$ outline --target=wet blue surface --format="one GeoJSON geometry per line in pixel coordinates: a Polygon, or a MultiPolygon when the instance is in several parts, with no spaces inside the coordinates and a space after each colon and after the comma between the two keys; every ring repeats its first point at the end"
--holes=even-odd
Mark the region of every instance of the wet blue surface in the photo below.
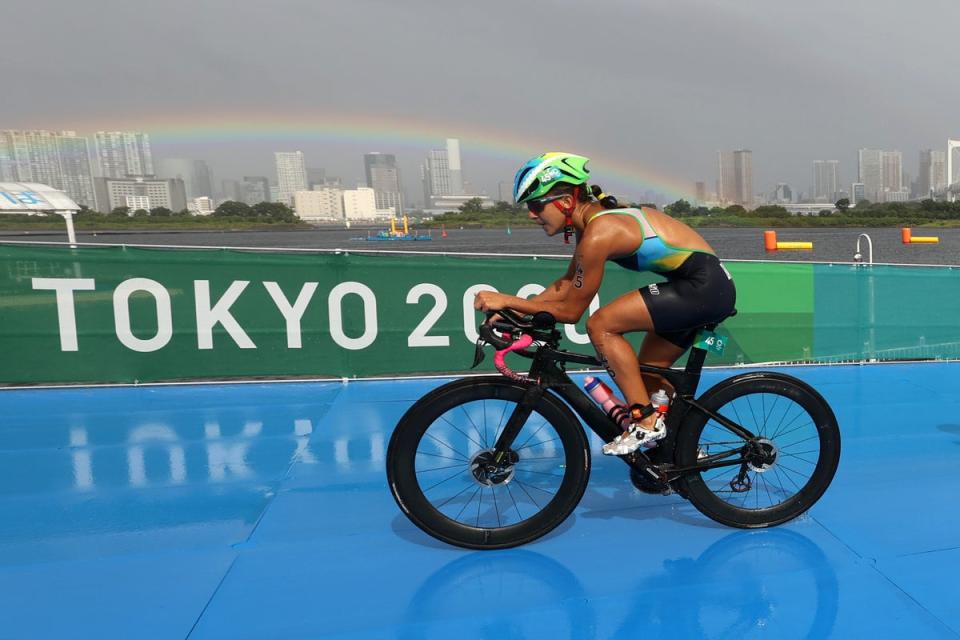
{"type": "MultiPolygon", "coordinates": [[[[845,439],[840,469],[830,490],[806,516],[778,528],[748,532],[717,526],[680,498],[643,495],[632,488],[622,463],[596,454],[590,485],[575,515],[544,539],[515,550],[475,553],[446,546],[421,533],[401,515],[387,489],[383,467],[391,429],[405,409],[439,381],[264,384],[0,391],[0,638],[309,638],[448,638],[690,638],[959,637],[960,627],[955,581],[960,568],[960,416],[960,364],[933,363],[789,369],[818,388],[834,407],[845,439]]],[[[730,374],[728,369],[707,372],[703,388],[730,374]]]]}

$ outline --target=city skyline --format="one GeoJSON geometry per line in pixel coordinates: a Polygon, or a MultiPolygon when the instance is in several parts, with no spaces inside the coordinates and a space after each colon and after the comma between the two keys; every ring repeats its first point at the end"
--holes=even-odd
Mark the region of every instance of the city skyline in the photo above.
{"type": "MultiPolygon", "coordinates": [[[[136,176],[149,170],[145,175],[183,180],[189,202],[200,196],[246,201],[262,196],[269,189],[279,192],[281,200],[292,204],[295,191],[343,184],[341,178],[329,178],[325,167],[309,167],[304,152],[274,152],[276,187],[266,177],[220,178],[221,190],[214,191],[211,169],[204,160],[184,158],[151,158],[148,133],[137,131],[96,132],[93,143],[73,131],[24,130],[0,130],[0,177],[12,181],[20,175],[40,176],[58,184],[72,184],[66,189],[85,205],[92,200],[78,183],[100,177],[136,176]],[[79,173],[70,180],[51,172],[54,165],[74,166],[79,173]],[[25,171],[18,155],[31,159],[25,171]],[[61,152],[70,160],[56,160],[61,152]],[[251,180],[264,181],[256,186],[251,180]]],[[[859,148],[855,177],[844,180],[837,160],[813,160],[813,176],[808,186],[794,184],[791,191],[807,202],[830,202],[853,195],[853,183],[862,184],[865,198],[875,202],[905,201],[945,187],[951,149],[956,168],[960,147],[948,138],[944,150],[919,149],[916,173],[905,171],[902,152],[859,148]]],[[[466,179],[461,168],[460,139],[445,138],[445,149],[429,148],[419,169],[422,203],[410,197],[410,184],[402,184],[396,155],[377,151],[362,154],[366,177],[354,183],[377,188],[377,209],[402,209],[399,202],[409,200],[414,208],[432,209],[435,196],[444,196],[442,207],[451,208],[472,195],[488,198],[484,189],[465,192],[466,179]]],[[[707,180],[696,181],[683,197],[700,204],[705,201],[749,206],[782,200],[781,185],[754,185],[752,151],[741,149],[719,153],[714,193],[705,188],[707,180]]],[[[665,204],[673,200],[649,189],[634,200],[665,204]]],[[[504,181],[497,182],[498,195],[502,195],[504,181]]]]}
{"type": "Polygon", "coordinates": [[[853,181],[859,148],[902,150],[906,171],[915,176],[918,150],[942,148],[944,138],[960,138],[960,120],[952,107],[960,101],[960,86],[952,82],[955,2],[920,0],[907,6],[887,0],[810,0],[788,9],[758,0],[737,3],[599,0],[590,7],[601,46],[545,45],[532,34],[568,33],[579,10],[570,0],[493,1],[454,10],[421,0],[390,5],[374,0],[361,0],[332,8],[297,0],[255,10],[234,11],[217,2],[194,5],[184,12],[147,4],[134,11],[116,0],[95,0],[84,5],[10,0],[7,13],[36,28],[10,30],[0,68],[8,88],[0,105],[0,127],[16,129],[74,130],[90,136],[97,131],[136,130],[148,132],[155,156],[202,159],[220,176],[272,175],[271,153],[295,147],[349,185],[364,175],[357,157],[372,150],[395,154],[409,196],[419,195],[418,169],[426,151],[448,136],[460,139],[474,187],[493,196],[525,159],[548,150],[565,150],[589,156],[602,187],[632,197],[650,191],[694,193],[694,182],[715,183],[716,150],[751,149],[755,190],[766,192],[782,181],[807,192],[812,160],[839,159],[844,185],[853,181]],[[175,47],[143,47],[144,32],[133,25],[149,25],[150,33],[180,33],[185,41],[175,47]],[[84,33],[83,47],[75,47],[77,29],[84,33]]]}

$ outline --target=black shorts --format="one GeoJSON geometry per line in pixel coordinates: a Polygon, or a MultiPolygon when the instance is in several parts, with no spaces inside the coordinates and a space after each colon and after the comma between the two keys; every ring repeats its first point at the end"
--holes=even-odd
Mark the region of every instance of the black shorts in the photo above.
{"type": "Polygon", "coordinates": [[[717,257],[706,253],[693,253],[680,267],[664,275],[668,281],[649,285],[639,289],[654,323],[654,333],[679,347],[686,349],[692,345],[699,330],[703,325],[720,322],[735,312],[736,290],[732,279],[717,257]]]}

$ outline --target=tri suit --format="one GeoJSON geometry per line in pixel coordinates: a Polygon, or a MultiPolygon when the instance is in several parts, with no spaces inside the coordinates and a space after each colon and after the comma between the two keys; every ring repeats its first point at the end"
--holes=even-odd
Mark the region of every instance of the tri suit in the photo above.
{"type": "Polygon", "coordinates": [[[605,210],[593,216],[589,222],[604,215],[624,215],[634,217],[643,231],[643,240],[634,254],[610,259],[624,268],[639,272],[648,271],[664,276],[667,280],[640,288],[639,292],[643,297],[654,324],[654,333],[685,350],[694,343],[697,332],[703,325],[722,321],[733,313],[736,300],[736,289],[729,273],[714,254],[702,250],[677,247],[667,244],[657,233],[647,219],[642,209],[625,208],[605,210]]]}

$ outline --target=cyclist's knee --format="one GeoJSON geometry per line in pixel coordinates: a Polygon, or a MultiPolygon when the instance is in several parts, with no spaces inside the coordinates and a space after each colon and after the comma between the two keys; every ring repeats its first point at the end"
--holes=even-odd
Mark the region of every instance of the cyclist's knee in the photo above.
{"type": "Polygon", "coordinates": [[[611,332],[610,328],[611,326],[608,320],[608,314],[601,309],[592,315],[587,320],[586,327],[587,333],[593,343],[597,344],[603,337],[611,332]]]}

